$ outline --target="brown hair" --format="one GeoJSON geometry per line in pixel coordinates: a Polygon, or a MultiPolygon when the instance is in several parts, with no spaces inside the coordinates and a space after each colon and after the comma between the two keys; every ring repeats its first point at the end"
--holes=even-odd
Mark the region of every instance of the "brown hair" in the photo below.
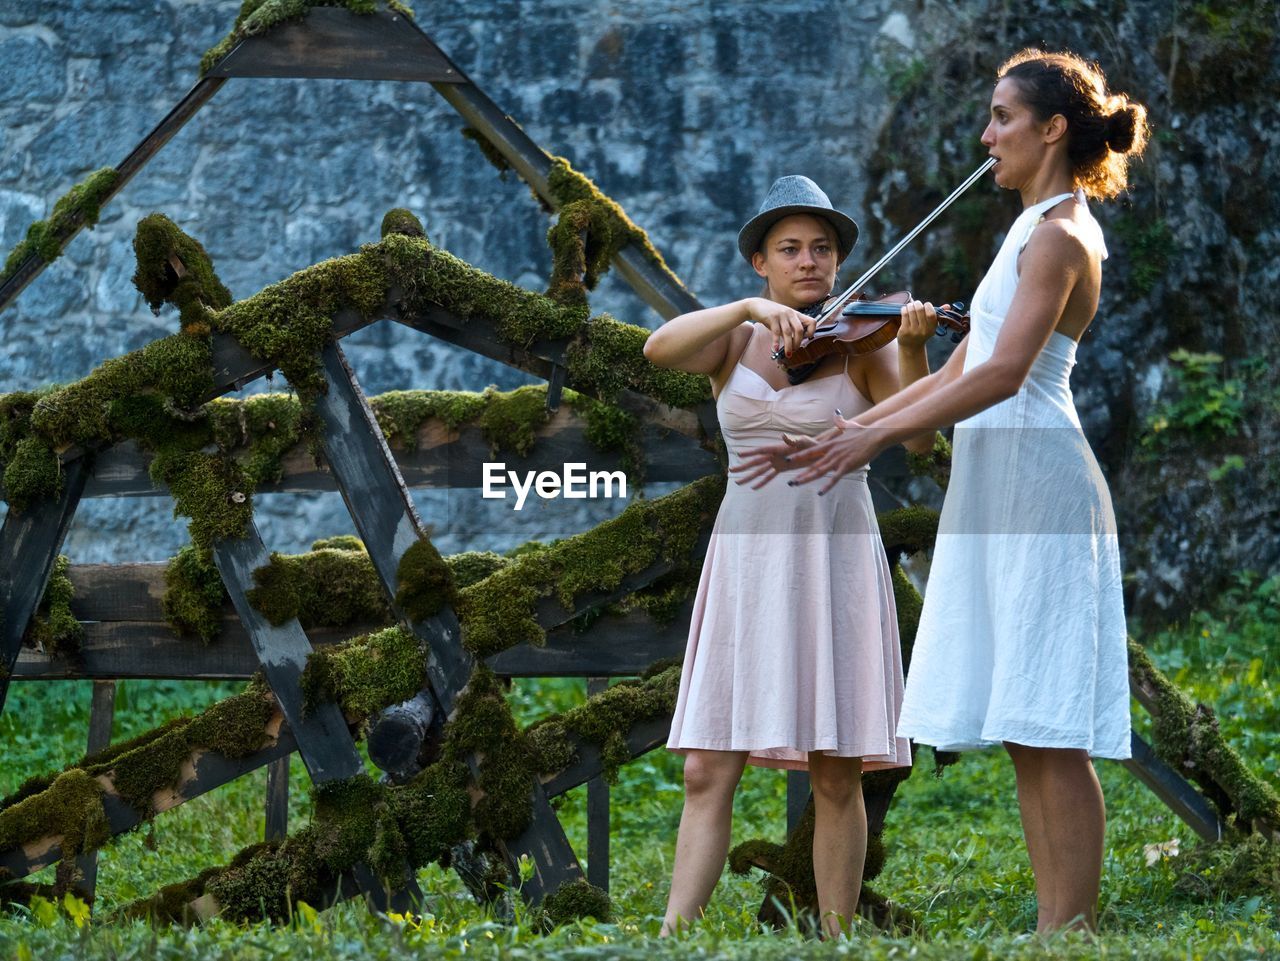
{"type": "Polygon", "coordinates": [[[1069,52],[1051,53],[1035,48],[1025,48],[1009,58],[998,70],[998,79],[1011,78],[1017,81],[1020,98],[1042,123],[1059,113],[1067,120],[1067,152],[1075,184],[1091,197],[1113,198],[1126,188],[1128,160],[1143,153],[1149,133],[1145,107],[1122,94],[1110,94],[1101,67],[1069,52]]]}

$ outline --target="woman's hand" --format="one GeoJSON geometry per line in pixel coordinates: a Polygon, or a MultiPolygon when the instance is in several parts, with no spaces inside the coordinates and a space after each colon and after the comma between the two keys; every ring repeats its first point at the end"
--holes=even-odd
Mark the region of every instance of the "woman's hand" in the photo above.
{"type": "Polygon", "coordinates": [[[789,484],[795,486],[830,474],[825,485],[817,493],[824,494],[845,474],[863,467],[881,451],[872,429],[836,415],[834,427],[803,444],[787,443],[764,446],[747,451],[732,472],[743,474],[735,481],[740,484],[758,481],[751,486],[756,490],[768,483],[784,470],[802,470],[789,484]]]}
{"type": "Polygon", "coordinates": [[[898,330],[897,337],[899,348],[911,351],[921,351],[935,333],[937,326],[937,314],[932,304],[914,300],[903,306],[901,313],[901,323],[898,330]]]}
{"type": "Polygon", "coordinates": [[[783,347],[787,356],[800,346],[802,339],[813,335],[818,319],[810,317],[782,304],[763,298],[756,297],[748,299],[747,308],[751,320],[766,325],[773,335],[773,350],[783,347]]]}

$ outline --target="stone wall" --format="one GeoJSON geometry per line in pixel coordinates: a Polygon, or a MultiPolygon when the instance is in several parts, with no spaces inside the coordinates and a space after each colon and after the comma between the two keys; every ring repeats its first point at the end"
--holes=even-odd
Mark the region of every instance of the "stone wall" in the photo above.
{"type": "MultiPolygon", "coordinates": [[[[927,0],[742,3],[684,0],[622,1],[418,3],[417,23],[546,149],[569,157],[645,227],[677,273],[707,304],[756,292],[756,279],[734,250],[734,236],[775,176],[798,171],[814,177],[864,228],[847,280],[901,233],[986,153],[977,143],[994,68],[1005,54],[1028,42],[1062,43],[1103,61],[1117,83],[1149,103],[1158,135],[1130,198],[1098,212],[1113,244],[1099,321],[1085,342],[1073,380],[1085,425],[1115,492],[1135,610],[1166,609],[1197,601],[1197,590],[1243,567],[1272,571],[1280,560],[1275,467],[1275,398],[1252,386],[1244,432],[1206,440],[1179,436],[1139,458],[1148,422],[1173,395],[1167,355],[1176,346],[1219,351],[1232,363],[1277,353],[1270,340],[1280,237],[1273,225],[1276,143],[1274,9],[1256,2],[1204,27],[1215,4],[1171,6],[1162,2],[938,3],[927,0]],[[1231,48],[1243,28],[1232,17],[1252,17],[1249,52],[1231,48]],[[1213,481],[1228,452],[1246,461],[1213,481]],[[1231,79],[1237,93],[1214,92],[1231,79]]],[[[426,84],[233,79],[107,207],[96,231],[84,233],[1,316],[0,392],[74,379],[100,362],[177,329],[174,314],[152,317],[131,284],[133,226],[149,211],[162,210],[204,243],[232,293],[242,297],[304,266],[375,239],[383,211],[401,204],[421,215],[434,242],[501,277],[541,290],[550,271],[546,218],[514,175],[504,181],[458,133],[463,122],[426,84]]],[[[9,249],[67,188],[98,166],[118,163],[197,79],[198,57],[231,27],[236,2],[89,0],[55,5],[7,0],[0,14],[0,248],[9,249]]],[[[983,183],[882,278],[937,300],[965,297],[1017,209],[983,183]]],[[[349,351],[365,389],[515,387],[524,376],[384,323],[349,340],[349,351]]],[[[161,559],[186,540],[160,498],[122,503],[86,502],[67,545],[74,559],[161,559]]],[[[418,496],[445,551],[568,533],[596,520],[549,510],[522,522],[458,493],[418,496]]],[[[350,527],[337,495],[261,497],[258,509],[269,545],[288,550],[350,527]]],[[[612,276],[594,294],[592,307],[650,327],[660,320],[612,276]]]]}

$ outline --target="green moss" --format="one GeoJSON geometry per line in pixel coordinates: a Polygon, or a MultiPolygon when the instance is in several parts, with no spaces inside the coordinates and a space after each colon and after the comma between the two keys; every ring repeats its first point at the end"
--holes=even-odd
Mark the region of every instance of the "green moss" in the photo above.
{"type": "Polygon", "coordinates": [[[231,866],[214,874],[205,884],[204,892],[216,900],[222,917],[234,922],[248,922],[264,918],[282,922],[288,917],[292,876],[292,862],[282,855],[278,847],[258,850],[242,864],[231,866]]]}
{"type": "Polygon", "coordinates": [[[70,603],[74,595],[74,587],[68,575],[70,563],[66,556],[60,554],[56,559],[42,600],[33,619],[30,629],[30,637],[43,650],[53,656],[75,662],[80,660],[84,629],[71,610],[70,603]]]}
{"type": "Polygon", "coordinates": [[[689,557],[703,527],[711,521],[723,492],[723,477],[707,477],[658,500],[633,502],[621,515],[547,549],[523,555],[482,582],[461,591],[457,611],[463,625],[463,644],[480,659],[519,643],[544,643],[545,635],[536,618],[539,601],[553,595],[566,611],[573,611],[576,597],[587,592],[610,592],[617,589],[626,575],[639,572],[660,559],[696,566],[701,559],[689,557]]]}
{"type": "Polygon", "coordinates": [[[423,240],[391,234],[373,248],[385,261],[391,280],[405,295],[404,306],[411,312],[424,312],[434,305],[445,308],[463,320],[478,316],[492,319],[502,341],[523,349],[539,339],[557,339],[574,335],[586,320],[586,310],[577,306],[561,304],[541,294],[530,292],[486,273],[423,240]]]}
{"type": "Polygon", "coordinates": [[[603,400],[612,400],[624,389],[634,390],[674,407],[692,407],[712,398],[707,377],[657,367],[644,358],[643,347],[650,332],[644,328],[619,322],[605,314],[587,320],[580,337],[569,346],[566,357],[570,380],[575,390],[589,392],[603,400]]]}
{"type": "Polygon", "coordinates": [[[380,580],[368,555],[359,550],[324,548],[300,555],[286,555],[273,552],[268,564],[253,571],[255,586],[246,593],[249,603],[277,626],[297,617],[303,627],[338,627],[358,623],[387,623],[390,619],[390,612],[380,580]]]}
{"type": "Polygon", "coordinates": [[[404,786],[393,787],[388,791],[387,804],[400,829],[406,845],[406,857],[411,865],[422,865],[447,858],[451,848],[467,837],[471,816],[471,799],[467,791],[468,771],[467,766],[456,761],[443,760],[427,767],[404,786]]]}
{"type": "Polygon", "coordinates": [[[187,545],[166,565],[165,576],[166,589],[163,600],[166,619],[178,634],[196,634],[206,643],[216,639],[221,629],[223,612],[228,596],[220,574],[213,562],[211,553],[187,545]]]}
{"type": "Polygon", "coordinates": [[[133,244],[138,265],[132,281],[154,312],[158,314],[164,302],[178,306],[183,333],[206,336],[210,329],[205,308],[222,309],[232,302],[231,294],[218,278],[206,250],[199,242],[185,233],[163,214],[155,213],[143,218],[138,224],[133,244]],[[173,263],[175,257],[185,270],[180,278],[173,263]]]}
{"type": "Polygon", "coordinates": [[[895,563],[892,568],[891,577],[897,615],[899,634],[902,651],[904,672],[909,667],[924,601],[914,586],[906,576],[900,564],[895,563]]]}
{"type": "Polygon", "coordinates": [[[602,255],[607,264],[621,247],[631,243],[637,246],[658,269],[667,275],[673,285],[680,286],[680,281],[670,269],[645,232],[631,221],[621,206],[600,191],[591,180],[571,166],[568,160],[562,157],[554,157],[548,177],[549,191],[557,207],[562,209],[576,202],[585,202],[593,209],[592,218],[603,216],[609,224],[606,249],[602,255]]]}
{"type": "Polygon", "coordinates": [[[301,681],[305,711],[311,711],[321,702],[335,701],[347,717],[367,718],[377,711],[410,698],[417,694],[426,685],[426,654],[419,640],[409,632],[397,627],[392,627],[357,638],[334,647],[321,649],[309,655],[301,681]]]}
{"type": "Polygon", "coordinates": [[[314,541],[311,546],[311,551],[330,550],[339,550],[366,553],[367,549],[362,541],[356,535],[337,535],[314,541]]]}
{"type": "Polygon", "coordinates": [[[545,926],[554,927],[589,917],[603,923],[612,923],[614,919],[611,901],[607,893],[583,879],[577,879],[563,884],[554,892],[546,897],[541,906],[541,916],[545,926]]]}
{"type": "Polygon", "coordinates": [[[7,501],[17,511],[24,511],[40,500],[60,494],[62,489],[62,469],[56,453],[41,438],[29,437],[18,441],[5,467],[3,478],[7,501]]]}
{"type": "MultiPolygon", "coordinates": [[[[244,39],[265,33],[281,22],[300,19],[313,7],[344,7],[356,14],[373,14],[380,5],[374,0],[244,0],[231,32],[202,55],[198,74],[202,77],[244,39]]],[[[399,0],[390,0],[386,7],[400,15],[413,18],[412,8],[399,0]]]]}
{"type": "Polygon", "coordinates": [[[550,415],[546,407],[546,385],[528,385],[503,394],[490,387],[483,396],[484,406],[479,418],[481,429],[490,443],[491,457],[505,449],[513,450],[521,456],[527,456],[532,449],[538,428],[546,423],[550,415]]]}
{"type": "Polygon", "coordinates": [[[584,438],[597,449],[604,452],[617,452],[621,454],[622,467],[632,481],[638,485],[643,484],[644,464],[644,452],[641,444],[642,424],[638,417],[614,404],[598,401],[584,394],[566,390],[563,396],[565,401],[584,421],[584,438]]]}
{"type": "Polygon", "coordinates": [[[547,296],[562,303],[587,306],[587,291],[594,289],[603,273],[608,270],[611,257],[620,245],[614,242],[614,222],[603,205],[587,200],[575,200],[562,207],[557,223],[548,230],[547,239],[553,255],[553,268],[547,296]]]}
{"type": "Polygon", "coordinates": [[[111,832],[102,803],[103,787],[91,776],[83,770],[70,770],[57,777],[47,789],[0,811],[0,851],[49,837],[60,836],[62,852],[68,859],[78,853],[98,848],[110,837],[111,832]]]}
{"type": "Polygon", "coordinates": [[[452,577],[452,571],[429,539],[422,537],[406,550],[398,563],[396,603],[412,622],[422,621],[435,615],[446,605],[453,605],[457,599],[457,592],[452,577]]]}
{"type": "Polygon", "coordinates": [[[952,448],[944,435],[939,432],[935,434],[933,446],[927,454],[922,454],[911,451],[907,451],[907,462],[909,470],[913,475],[931,478],[945,492],[950,478],[952,455],[952,448]]]}
{"type": "Polygon", "coordinates": [[[461,133],[463,137],[475,143],[483,155],[500,173],[503,179],[512,168],[503,154],[476,128],[468,126],[461,129],[461,133]]]}
{"type": "Polygon", "coordinates": [[[157,485],[167,486],[174,500],[174,516],[186,515],[189,519],[189,531],[193,546],[200,550],[210,549],[216,540],[243,538],[249,527],[252,515],[251,487],[238,463],[231,459],[214,454],[181,450],[162,450],[155,455],[150,466],[150,476],[157,485]]]}
{"type": "Polygon", "coordinates": [[[490,551],[470,551],[448,556],[444,559],[451,569],[455,587],[459,590],[472,586],[505,567],[509,562],[507,558],[490,551]]]}
{"type": "Polygon", "coordinates": [[[25,236],[9,254],[0,273],[0,284],[6,282],[32,254],[38,255],[43,262],[51,263],[59,256],[65,244],[79,224],[91,228],[97,223],[101,205],[117,184],[119,177],[115,168],[105,167],[95,171],[57,200],[48,219],[36,221],[29,226],[25,236]]]}
{"type": "Polygon", "coordinates": [[[370,398],[369,403],[388,442],[391,446],[412,450],[417,448],[417,433],[428,420],[439,419],[452,431],[464,424],[475,420],[483,411],[487,402],[485,394],[463,391],[413,391],[392,391],[370,398]]]}
{"type": "Polygon", "coordinates": [[[394,208],[385,214],[381,224],[380,236],[384,238],[390,234],[400,234],[406,236],[426,239],[426,233],[422,223],[412,212],[405,208],[394,208]]]}
{"type": "Polygon", "coordinates": [[[918,504],[908,507],[877,514],[877,522],[886,553],[891,563],[896,563],[904,553],[909,554],[930,548],[935,543],[940,516],[938,512],[918,504]]]}
{"type": "Polygon", "coordinates": [[[223,454],[234,456],[243,471],[246,484],[255,491],[263,485],[278,483],[283,477],[284,456],[304,439],[304,418],[302,406],[294,395],[268,392],[238,400],[219,398],[208,403],[204,408],[215,443],[223,454]]]}
{"type": "Polygon", "coordinates": [[[1155,702],[1151,709],[1153,746],[1157,754],[1172,767],[1197,783],[1215,803],[1243,829],[1256,826],[1272,831],[1280,830],[1280,796],[1270,784],[1247,769],[1239,755],[1223,738],[1212,709],[1202,704],[1195,704],[1155,667],[1141,646],[1130,637],[1128,644],[1130,678],[1142,689],[1153,693],[1155,702]]]}

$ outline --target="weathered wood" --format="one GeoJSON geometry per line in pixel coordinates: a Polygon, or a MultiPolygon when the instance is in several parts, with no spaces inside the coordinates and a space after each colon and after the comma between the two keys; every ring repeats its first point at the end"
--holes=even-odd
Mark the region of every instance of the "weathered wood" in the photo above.
{"type": "Polygon", "coordinates": [[[12,672],[20,651],[22,638],[42,599],[62,544],[80,499],[90,467],[84,459],[64,469],[62,490],[59,496],[40,501],[24,511],[9,510],[0,529],[0,712],[4,706],[12,672]]]}
{"type": "MultiPolygon", "coordinates": [[[[584,438],[585,426],[569,407],[562,407],[551,420],[536,431],[537,442],[527,457],[508,450],[492,455],[490,443],[479,426],[465,425],[459,430],[450,430],[437,420],[429,421],[419,432],[415,449],[391,448],[407,488],[478,488],[484,481],[484,462],[501,459],[511,471],[559,471],[566,462],[586,463],[588,471],[622,471],[623,455],[615,451],[600,451],[584,438]]],[[[653,424],[645,424],[637,437],[647,483],[686,482],[721,471],[715,457],[687,435],[653,424]]],[[[99,453],[83,497],[148,496],[169,496],[167,490],[152,483],[149,473],[151,455],[139,451],[135,443],[129,440],[99,453]]],[[[327,464],[318,464],[302,443],[283,456],[281,480],[257,488],[263,493],[335,491],[338,487],[327,464]]]]}
{"type": "Polygon", "coordinates": [[[516,838],[497,844],[514,876],[518,877],[519,866],[522,856],[528,856],[533,868],[533,876],[521,885],[520,893],[527,903],[537,904],[564,884],[573,881],[582,879],[583,873],[575,855],[542,784],[537,784],[533,790],[532,818],[529,827],[516,838]]]}
{"type": "MultiPolygon", "coordinates": [[[[287,726],[283,726],[283,716],[277,709],[264,726],[264,746],[252,754],[242,758],[231,759],[210,751],[193,753],[182,780],[170,790],[157,794],[153,799],[156,815],[202,795],[296,750],[296,743],[287,726]]],[[[61,857],[61,838],[55,835],[35,843],[0,851],[0,869],[8,870],[16,880],[57,862],[61,857]]],[[[118,798],[108,776],[105,780],[104,806],[113,836],[132,830],[149,817],[118,798]]]]}
{"type": "MultiPolygon", "coordinates": [[[[102,197],[100,207],[105,206],[132,178],[185,124],[222,86],[224,79],[207,77],[200,80],[148,135],[134,148],[116,168],[117,178],[113,188],[102,197]]],[[[48,264],[38,255],[32,253],[0,287],[0,311],[15,298],[48,264]]],[[[62,241],[64,247],[83,227],[83,219],[75,214],[71,221],[73,226],[62,241]]]]}
{"type": "Polygon", "coordinates": [[[1171,810],[1204,840],[1213,841],[1221,839],[1225,832],[1224,822],[1218,812],[1196,788],[1159,758],[1149,744],[1136,732],[1131,737],[1131,758],[1120,763],[1145,785],[1171,810]]]}
{"type": "Polygon", "coordinates": [[[269,563],[269,555],[253,523],[246,536],[237,540],[222,539],[214,544],[214,559],[242,623],[246,627],[267,681],[277,700],[299,746],[300,753],[314,783],[353,777],[365,770],[338,705],[330,702],[318,705],[304,717],[300,679],[312,647],[295,618],[275,627],[247,601],[246,592],[254,585],[253,570],[269,563]]]}
{"type": "Polygon", "coordinates": [[[443,721],[438,714],[434,697],[424,691],[414,698],[384,710],[373,723],[366,738],[366,743],[370,760],[380,769],[391,775],[394,780],[402,781],[417,773],[422,767],[420,758],[433,733],[438,739],[443,721]]]}
{"type": "Polygon", "coordinates": [[[262,34],[244,39],[207,72],[206,76],[414,81],[456,83],[465,79],[422,30],[412,29],[410,20],[391,10],[380,10],[371,14],[355,14],[343,8],[311,8],[302,19],[280,23],[262,34]]]}
{"type": "MultiPolygon", "coordinates": [[[[587,816],[588,828],[587,851],[587,878],[589,882],[607,892],[609,888],[610,846],[610,795],[609,784],[598,774],[587,783],[587,816]]],[[[587,679],[587,693],[589,697],[602,692],[608,688],[608,678],[595,677],[587,679]]]]}
{"type": "Polygon", "coordinates": [[[474,661],[461,645],[461,628],[452,610],[447,608],[421,622],[414,622],[400,609],[396,598],[399,562],[407,550],[427,535],[384,437],[337,342],[326,346],[322,359],[328,388],[315,407],[322,427],[325,455],[356,527],[386,593],[392,610],[428,646],[427,670],[431,688],[445,716],[452,714],[455,699],[469,679],[474,661]]]}
{"type": "Polygon", "coordinates": [[[264,828],[264,841],[282,840],[287,836],[288,828],[290,757],[286,756],[271,762],[268,766],[264,828]]]}
{"type": "Polygon", "coordinates": [[[807,771],[788,770],[786,774],[786,810],[787,834],[791,833],[799,823],[811,798],[809,776],[807,771]]]}
{"type": "MultiPolygon", "coordinates": [[[[92,688],[89,729],[87,743],[87,754],[98,753],[110,745],[113,726],[116,689],[115,681],[95,681],[92,688]]],[[[96,850],[78,856],[76,860],[78,879],[75,884],[79,896],[89,904],[95,900],[98,862],[96,850]]]]}
{"type": "MultiPolygon", "coordinates": [[[[541,780],[548,797],[556,797],[589,781],[602,771],[599,748],[590,742],[575,738],[575,760],[560,771],[544,776],[541,780]]],[[[644,720],[632,725],[625,738],[629,753],[635,758],[665,744],[670,732],[671,722],[670,714],[644,720]]]]}

